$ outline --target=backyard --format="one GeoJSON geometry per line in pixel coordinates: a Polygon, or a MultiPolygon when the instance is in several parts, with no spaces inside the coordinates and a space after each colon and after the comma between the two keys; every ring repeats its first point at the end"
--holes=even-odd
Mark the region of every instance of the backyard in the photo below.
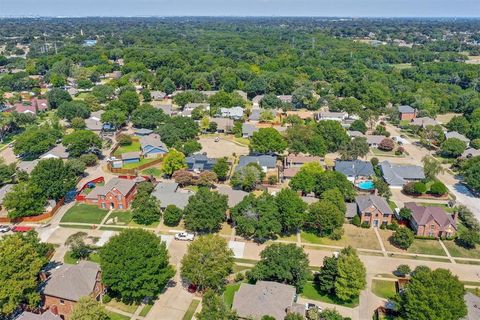
{"type": "Polygon", "coordinates": [[[359,297],[351,301],[341,301],[335,296],[331,294],[324,293],[318,290],[315,286],[313,282],[307,282],[304,287],[301,296],[307,299],[323,302],[327,303],[340,305],[346,307],[353,308],[357,306],[359,302],[359,297]]]}
{"type": "Polygon", "coordinates": [[[394,297],[396,293],[395,281],[387,280],[383,280],[373,279],[372,282],[372,292],[379,297],[386,299],[390,299],[394,297]]]}
{"type": "Polygon", "coordinates": [[[89,205],[81,203],[77,203],[65,213],[61,220],[61,223],[81,223],[98,224],[101,222],[108,212],[109,211],[101,209],[94,205],[89,205]]]}
{"type": "Polygon", "coordinates": [[[234,297],[235,293],[239,290],[241,283],[233,283],[235,284],[231,284],[227,285],[223,294],[223,297],[226,305],[230,308],[232,307],[234,297]]]}
{"type": "Polygon", "coordinates": [[[129,152],[137,152],[141,151],[141,145],[138,139],[134,139],[130,145],[120,146],[117,149],[114,154],[114,155],[119,157],[121,154],[129,152]]]}

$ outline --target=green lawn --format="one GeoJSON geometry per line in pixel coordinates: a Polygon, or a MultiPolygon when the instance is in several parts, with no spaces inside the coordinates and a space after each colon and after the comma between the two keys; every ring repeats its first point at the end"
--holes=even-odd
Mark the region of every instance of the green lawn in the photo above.
{"type": "Polygon", "coordinates": [[[141,158],[139,162],[133,163],[127,163],[122,166],[123,169],[134,169],[142,165],[144,165],[152,162],[158,159],[154,158],[141,158]]]}
{"type": "Polygon", "coordinates": [[[312,282],[307,282],[301,294],[302,297],[313,300],[327,303],[340,305],[346,307],[353,308],[357,306],[360,300],[357,298],[352,301],[345,302],[340,300],[336,297],[332,295],[323,293],[317,290],[312,282]]]}
{"type": "Polygon", "coordinates": [[[77,203],[65,213],[61,220],[61,223],[75,222],[80,223],[85,223],[96,224],[100,223],[105,216],[109,211],[101,209],[94,205],[90,205],[79,203],[77,203]]]}
{"type": "Polygon", "coordinates": [[[121,146],[115,151],[115,155],[118,156],[119,156],[124,153],[131,152],[141,151],[141,145],[139,141],[137,140],[133,140],[131,145],[121,146]]]}
{"type": "Polygon", "coordinates": [[[234,284],[227,285],[225,290],[223,294],[223,297],[226,304],[230,309],[232,306],[235,293],[239,290],[241,283],[236,283],[234,284]]]}
{"type": "Polygon", "coordinates": [[[106,221],[117,218],[117,222],[113,224],[118,225],[128,225],[128,224],[132,219],[132,215],[130,211],[113,211],[108,218],[108,220],[106,221]]]}
{"type": "Polygon", "coordinates": [[[458,257],[471,258],[480,259],[480,247],[478,244],[475,249],[467,249],[462,247],[458,245],[453,241],[443,241],[444,245],[448,248],[447,249],[453,257],[458,257]]]}
{"type": "MultiPolygon", "coordinates": [[[[79,261],[71,256],[71,251],[67,251],[64,256],[64,263],[67,264],[75,264],[79,261]]],[[[94,252],[90,254],[90,256],[86,259],[89,261],[97,263],[100,263],[100,257],[98,253],[94,252]]]]}
{"type": "Polygon", "coordinates": [[[383,151],[376,148],[371,148],[370,151],[371,151],[373,155],[377,156],[390,157],[405,157],[405,155],[404,154],[398,155],[396,155],[394,150],[390,151],[383,151]]]}
{"type": "Polygon", "coordinates": [[[144,175],[152,176],[157,177],[161,177],[163,174],[162,170],[160,168],[156,167],[150,167],[152,168],[148,168],[141,171],[141,174],[144,175]]]}
{"type": "Polygon", "coordinates": [[[153,302],[150,304],[146,304],[141,311],[139,315],[143,317],[145,317],[149,312],[152,308],[153,306],[153,302]]]}
{"type": "Polygon", "coordinates": [[[128,226],[136,227],[140,227],[155,228],[159,225],[160,221],[153,222],[152,224],[148,225],[142,225],[138,224],[132,220],[132,221],[129,222],[128,226]]]}
{"type": "Polygon", "coordinates": [[[413,243],[408,249],[407,251],[410,253],[422,254],[433,255],[446,256],[446,254],[438,240],[433,240],[415,239],[413,243]]]}
{"type": "Polygon", "coordinates": [[[190,303],[189,307],[184,315],[182,319],[185,320],[191,320],[195,313],[195,311],[197,308],[200,302],[200,300],[195,299],[190,303]]]}
{"type": "Polygon", "coordinates": [[[417,205],[422,206],[429,207],[427,206],[436,207],[440,207],[446,211],[448,213],[452,213],[456,210],[455,209],[450,207],[446,204],[442,203],[417,203],[417,205]]]}
{"type": "Polygon", "coordinates": [[[110,320],[129,320],[130,318],[130,317],[116,313],[109,311],[107,311],[107,314],[110,320]]]}
{"type": "Polygon", "coordinates": [[[355,248],[369,249],[380,250],[381,248],[377,238],[372,228],[362,228],[356,227],[350,224],[343,224],[344,234],[340,240],[333,240],[326,237],[319,237],[315,234],[310,232],[301,232],[301,239],[303,243],[310,243],[315,244],[337,246],[342,247],[351,246],[355,248]]]}
{"type": "Polygon", "coordinates": [[[133,304],[129,304],[129,305],[115,299],[112,299],[111,301],[107,303],[107,306],[118,309],[125,312],[133,314],[136,310],[138,307],[138,305],[131,303],[133,304]]]}
{"type": "Polygon", "coordinates": [[[249,270],[253,267],[247,266],[246,266],[234,264],[233,269],[233,273],[237,273],[245,270],[249,270]]]}
{"type": "Polygon", "coordinates": [[[388,201],[389,207],[390,207],[393,212],[397,207],[396,203],[391,200],[388,201]]]}
{"type": "Polygon", "coordinates": [[[396,293],[395,283],[394,281],[384,280],[379,280],[376,279],[372,280],[372,292],[379,297],[386,299],[390,299],[394,297],[396,293]]]}
{"type": "Polygon", "coordinates": [[[58,225],[61,227],[67,228],[80,229],[85,229],[89,230],[92,229],[92,226],[88,225],[78,225],[66,224],[62,223],[58,225]]]}

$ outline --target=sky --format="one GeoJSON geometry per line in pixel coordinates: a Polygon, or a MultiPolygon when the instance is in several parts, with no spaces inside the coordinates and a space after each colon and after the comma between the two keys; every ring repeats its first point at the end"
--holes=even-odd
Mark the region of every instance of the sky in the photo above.
{"type": "Polygon", "coordinates": [[[0,16],[106,16],[321,16],[362,17],[480,17],[480,0],[0,0],[0,16]]]}

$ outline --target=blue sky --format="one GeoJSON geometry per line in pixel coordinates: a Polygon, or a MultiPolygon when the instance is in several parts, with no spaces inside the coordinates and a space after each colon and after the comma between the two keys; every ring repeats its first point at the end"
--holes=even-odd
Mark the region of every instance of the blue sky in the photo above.
{"type": "Polygon", "coordinates": [[[53,16],[184,16],[190,15],[195,16],[346,16],[363,17],[367,16],[404,17],[480,17],[480,0],[0,0],[0,16],[23,16],[30,15],[53,16]]]}

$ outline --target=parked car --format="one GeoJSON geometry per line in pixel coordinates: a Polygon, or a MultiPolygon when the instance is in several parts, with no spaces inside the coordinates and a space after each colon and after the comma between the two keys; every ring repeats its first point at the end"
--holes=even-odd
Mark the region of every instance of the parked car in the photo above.
{"type": "Polygon", "coordinates": [[[10,230],[13,232],[27,232],[33,230],[33,228],[32,227],[24,226],[15,226],[10,230]]]}
{"type": "Polygon", "coordinates": [[[189,288],[187,289],[189,293],[195,293],[197,290],[197,286],[193,284],[191,284],[187,287],[189,288]]]}
{"type": "Polygon", "coordinates": [[[184,232],[179,233],[175,234],[174,238],[177,240],[189,241],[193,241],[195,236],[195,235],[190,233],[184,232]]]}
{"type": "Polygon", "coordinates": [[[214,141],[215,142],[219,142],[220,140],[221,139],[217,136],[214,141]]]}
{"type": "Polygon", "coordinates": [[[5,233],[11,230],[10,226],[4,225],[0,225],[0,233],[5,233]]]}
{"type": "Polygon", "coordinates": [[[305,303],[305,307],[306,311],[308,311],[314,309],[318,309],[319,312],[322,312],[323,309],[319,306],[316,305],[312,303],[305,303]]]}

